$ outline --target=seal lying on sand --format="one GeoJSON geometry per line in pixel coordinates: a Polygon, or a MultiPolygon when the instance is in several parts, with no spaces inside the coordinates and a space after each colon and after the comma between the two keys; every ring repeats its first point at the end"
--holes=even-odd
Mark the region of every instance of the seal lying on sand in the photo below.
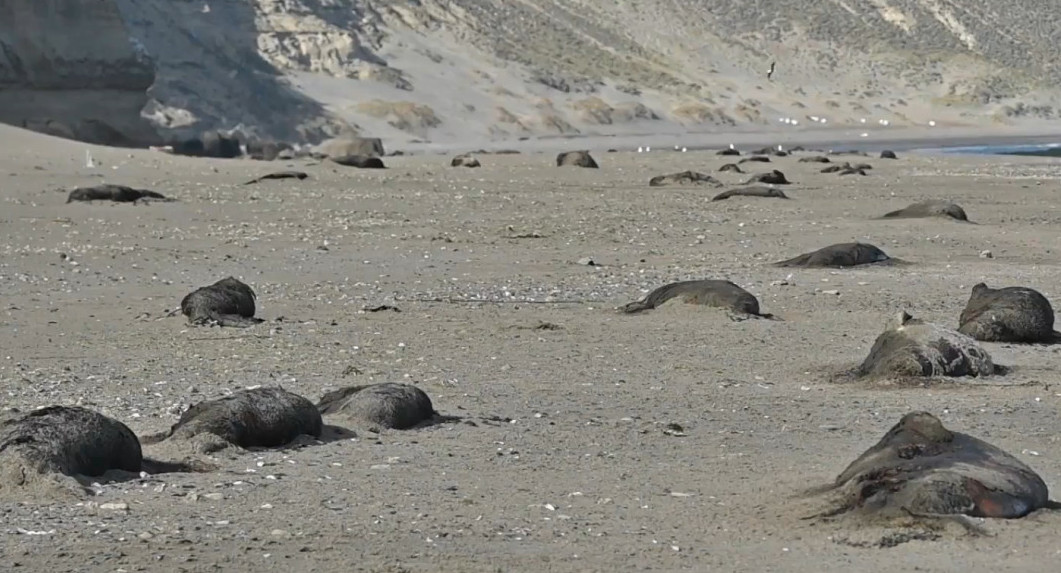
{"type": "Polygon", "coordinates": [[[880,158],[885,159],[897,159],[895,152],[890,150],[882,150],[880,154],[880,158]]]}
{"type": "Polygon", "coordinates": [[[111,470],[122,470],[130,472],[140,472],[144,461],[140,443],[134,433],[123,423],[88,409],[80,407],[50,406],[5,420],[0,427],[0,489],[26,485],[37,476],[48,474],[59,474],[71,477],[84,476],[99,476],[111,470]]]}
{"type": "Polygon", "coordinates": [[[808,157],[803,157],[798,160],[798,162],[803,163],[831,163],[831,161],[828,157],[822,156],[810,156],[808,157]]]}
{"type": "Polygon", "coordinates": [[[716,155],[723,156],[737,156],[741,155],[740,151],[732,148],[726,148],[728,149],[723,149],[716,152],[716,155]]]}
{"type": "Polygon", "coordinates": [[[248,285],[232,277],[228,277],[211,285],[200,288],[185,296],[181,303],[181,310],[191,324],[205,324],[212,321],[221,326],[248,327],[263,322],[262,319],[254,318],[256,295],[248,285]]]}
{"type": "Polygon", "coordinates": [[[883,518],[965,516],[992,518],[1020,518],[1038,509],[1057,506],[1049,498],[1048,489],[1042,478],[1026,465],[998,447],[966,434],[950,431],[933,415],[927,412],[909,412],[885,434],[883,438],[848,466],[826,490],[838,494],[838,507],[821,515],[837,515],[851,511],[874,514],[883,518]]]}
{"type": "Polygon", "coordinates": [[[942,326],[917,319],[902,311],[876,339],[868,355],[854,373],[860,377],[881,378],[989,376],[1000,371],[994,364],[990,355],[973,338],[942,326]]]}
{"type": "Polygon", "coordinates": [[[993,289],[981,282],[972,287],[971,295],[959,319],[959,332],[982,341],[1023,343],[1056,342],[1061,334],[1054,330],[1054,312],[1048,299],[1036,290],[1025,287],[1008,287],[993,289]]]}
{"type": "Polygon", "coordinates": [[[480,161],[476,158],[469,154],[462,154],[454,157],[450,162],[451,167],[461,167],[474,168],[481,167],[480,161]]]}
{"type": "Polygon", "coordinates": [[[649,182],[649,186],[688,185],[698,185],[705,184],[717,187],[723,186],[723,183],[709,175],[698,172],[690,171],[684,171],[682,172],[652,177],[649,182]]]}
{"type": "Polygon", "coordinates": [[[299,171],[279,171],[266,174],[245,182],[244,185],[248,185],[258,183],[266,180],[295,179],[302,180],[308,177],[307,173],[299,171]]]}
{"type": "Polygon", "coordinates": [[[886,213],[880,219],[897,218],[914,218],[943,217],[950,218],[961,221],[969,221],[965,212],[958,204],[945,201],[935,200],[927,200],[911,204],[904,208],[886,213]]]}
{"type": "Polygon", "coordinates": [[[766,197],[789,199],[782,190],[765,186],[755,185],[737,188],[725,191],[712,198],[712,202],[727,199],[735,196],[766,197]]]}
{"type": "Polygon", "coordinates": [[[802,254],[791,259],[774,263],[775,266],[784,267],[834,267],[838,268],[872,264],[900,264],[904,261],[891,258],[880,249],[872,244],[854,242],[830,245],[809,253],[802,254]]]}
{"type": "Polygon", "coordinates": [[[769,318],[773,315],[760,313],[759,303],[755,296],[731,281],[725,280],[691,280],[667,284],[652,291],[642,299],[625,305],[619,308],[621,312],[630,314],[653,309],[677,297],[684,303],[722,308],[737,313],[769,318]]]}
{"type": "Polygon", "coordinates": [[[745,173],[737,164],[731,163],[722,165],[719,169],[719,172],[724,172],[731,171],[737,173],[745,173]]]}
{"type": "Polygon", "coordinates": [[[586,168],[598,168],[598,165],[587,150],[583,150],[575,151],[563,152],[557,155],[556,162],[557,166],[574,166],[586,168]]]}
{"type": "Polygon", "coordinates": [[[376,169],[385,169],[386,167],[381,158],[373,156],[357,155],[340,155],[327,157],[329,160],[340,165],[357,168],[376,169]]]}
{"type": "Polygon", "coordinates": [[[121,185],[107,184],[96,185],[96,186],[76,188],[69,193],[67,202],[80,201],[109,200],[115,202],[134,202],[142,200],[174,201],[161,194],[150,190],[136,189],[121,185]]]}
{"type": "Polygon", "coordinates": [[[188,440],[205,434],[207,440],[202,449],[207,453],[232,445],[244,448],[261,447],[278,447],[288,444],[301,435],[320,437],[323,430],[323,422],[317,407],[306,398],[278,387],[263,387],[238,391],[226,397],[197,403],[187,410],[169,431],[144,442],[178,439],[188,440]]]}
{"type": "Polygon", "coordinates": [[[752,162],[760,162],[764,163],[767,162],[771,162],[770,157],[757,155],[756,156],[752,156],[741,159],[738,163],[741,164],[752,162]]]}
{"type": "Polygon", "coordinates": [[[381,383],[364,386],[353,386],[344,388],[325,394],[318,403],[317,407],[322,415],[335,415],[380,428],[397,429],[408,429],[434,418],[437,414],[428,395],[418,387],[409,384],[381,383]]]}
{"type": "Polygon", "coordinates": [[[772,170],[771,172],[765,173],[761,173],[754,175],[747,180],[745,184],[761,183],[770,184],[790,184],[791,182],[785,177],[784,173],[778,170],[772,170]]]}

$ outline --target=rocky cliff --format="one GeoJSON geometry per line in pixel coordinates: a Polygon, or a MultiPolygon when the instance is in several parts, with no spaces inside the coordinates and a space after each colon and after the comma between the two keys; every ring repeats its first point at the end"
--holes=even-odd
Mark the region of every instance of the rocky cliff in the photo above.
{"type": "MultiPolygon", "coordinates": [[[[235,129],[273,139],[314,142],[343,131],[378,136],[397,144],[409,140],[464,141],[591,134],[702,131],[771,124],[800,128],[812,124],[894,126],[926,123],[978,125],[1056,119],[1061,83],[1059,20],[1042,0],[801,0],[180,0],[114,0],[131,35],[141,40],[158,71],[144,115],[168,135],[192,135],[208,129],[235,129]]],[[[59,4],[109,6],[109,2],[12,1],[36,18],[53,17],[59,4]]],[[[67,47],[65,32],[56,39],[42,33],[25,37],[48,37],[46,54],[67,47]]],[[[124,41],[108,33],[101,52],[121,53],[124,41]]],[[[115,19],[113,9],[98,7],[92,17],[115,19]]],[[[50,60],[41,57],[37,62],[49,71],[50,60]]]]}
{"type": "Polygon", "coordinates": [[[34,0],[6,0],[0,4],[0,121],[56,135],[110,145],[144,145],[158,140],[158,134],[140,115],[148,100],[147,91],[155,79],[153,64],[130,36],[114,1],[34,0]]]}

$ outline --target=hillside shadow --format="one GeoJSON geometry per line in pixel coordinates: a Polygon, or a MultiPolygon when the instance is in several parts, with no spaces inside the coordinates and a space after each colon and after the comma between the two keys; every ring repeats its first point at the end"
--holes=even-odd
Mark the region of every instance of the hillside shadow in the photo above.
{"type": "Polygon", "coordinates": [[[203,11],[204,3],[178,2],[139,2],[135,0],[115,0],[133,38],[144,46],[156,64],[156,81],[147,93],[162,106],[149,105],[144,113],[163,118],[160,127],[168,136],[189,137],[214,129],[239,129],[249,135],[290,142],[319,140],[329,135],[327,127],[337,122],[322,104],[298,92],[279,69],[260,55],[256,13],[249,2],[210,2],[208,12],[203,11]],[[173,108],[188,110],[195,116],[191,122],[179,126],[179,119],[167,111],[173,108]]]}

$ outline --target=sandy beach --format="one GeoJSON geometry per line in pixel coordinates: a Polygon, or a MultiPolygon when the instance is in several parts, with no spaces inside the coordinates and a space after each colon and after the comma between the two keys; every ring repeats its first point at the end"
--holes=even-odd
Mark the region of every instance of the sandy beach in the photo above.
{"type": "MultiPolygon", "coordinates": [[[[481,169],[450,168],[448,158],[431,153],[385,158],[388,170],[360,170],[314,161],[210,160],[87,145],[0,126],[3,196],[0,208],[0,385],[6,409],[81,404],[123,421],[140,436],[169,428],[189,404],[255,385],[278,385],[314,400],[340,386],[388,381],[414,383],[429,393],[438,412],[462,419],[418,430],[357,433],[358,437],[277,450],[220,452],[211,473],[168,473],[102,485],[81,500],[5,500],[0,552],[11,571],[784,571],[985,571],[1047,570],[1058,558],[1061,514],[1043,511],[1019,520],[973,520],[991,535],[975,536],[956,526],[892,544],[887,529],[850,527],[804,519],[819,509],[797,494],[829,482],[909,410],[930,410],[950,428],[990,441],[1034,468],[1052,489],[1061,486],[1061,441],[1058,436],[1061,356],[1055,347],[984,343],[996,362],[1013,368],[1007,376],[900,388],[834,381],[833,374],[860,362],[889,317],[901,310],[954,327],[973,284],[1030,286],[1061,305],[1057,194],[1061,163],[1041,158],[945,156],[900,152],[897,160],[855,157],[874,166],[865,177],[824,174],[797,155],[744,166],[748,174],[718,173],[727,159],[711,151],[606,153],[598,148],[633,146],[577,140],[530,143],[521,155],[480,155],[481,169]],[[634,316],[614,310],[664,283],[695,278],[729,279],[749,290],[777,320],[736,320],[716,309],[674,303],[634,316]],[[247,329],[191,327],[181,315],[166,317],[187,293],[231,274],[254,287],[263,324],[247,329]],[[789,177],[788,200],[739,197],[712,203],[713,187],[648,187],[649,177],[689,169],[711,174],[731,188],[756,172],[779,169],[789,177]],[[912,265],[839,270],[783,269],[769,265],[831,243],[867,241],[912,265]],[[70,188],[102,182],[152,189],[178,201],[146,204],[65,203],[70,188]],[[975,225],[934,219],[875,220],[879,215],[923,199],[951,199],[965,208],[975,225]],[[555,168],[556,150],[592,148],[600,169],[555,168]],[[306,171],[308,179],[242,184],[253,177],[285,168],[306,171]],[[384,303],[401,311],[365,312],[384,303]]],[[[719,134],[702,145],[798,143],[777,134],[719,134]]],[[[881,142],[814,135],[807,146],[874,149],[881,142]]],[[[922,131],[891,140],[897,150],[937,145],[922,131]]],[[[165,445],[151,445],[144,453],[166,457],[165,445]]],[[[984,131],[950,137],[1002,138],[984,131]]]]}

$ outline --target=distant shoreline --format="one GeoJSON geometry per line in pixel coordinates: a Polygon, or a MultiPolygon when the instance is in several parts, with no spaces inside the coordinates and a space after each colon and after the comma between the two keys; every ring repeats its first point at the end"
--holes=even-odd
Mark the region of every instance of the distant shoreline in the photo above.
{"type": "Polygon", "coordinates": [[[527,153],[541,153],[580,149],[602,152],[612,149],[619,151],[636,151],[639,147],[663,151],[674,151],[675,147],[698,151],[727,148],[731,144],[742,150],[780,146],[784,149],[798,146],[828,150],[857,149],[869,152],[878,152],[885,149],[923,154],[964,153],[1001,154],[994,149],[1011,149],[1015,150],[1045,148],[1052,144],[1061,144],[1061,123],[1050,122],[1045,125],[997,128],[973,127],[905,127],[867,129],[862,127],[752,130],[720,132],[653,134],[578,135],[506,140],[487,140],[462,142],[384,142],[386,149],[418,154],[441,154],[474,151],[516,150],[527,153]]]}

